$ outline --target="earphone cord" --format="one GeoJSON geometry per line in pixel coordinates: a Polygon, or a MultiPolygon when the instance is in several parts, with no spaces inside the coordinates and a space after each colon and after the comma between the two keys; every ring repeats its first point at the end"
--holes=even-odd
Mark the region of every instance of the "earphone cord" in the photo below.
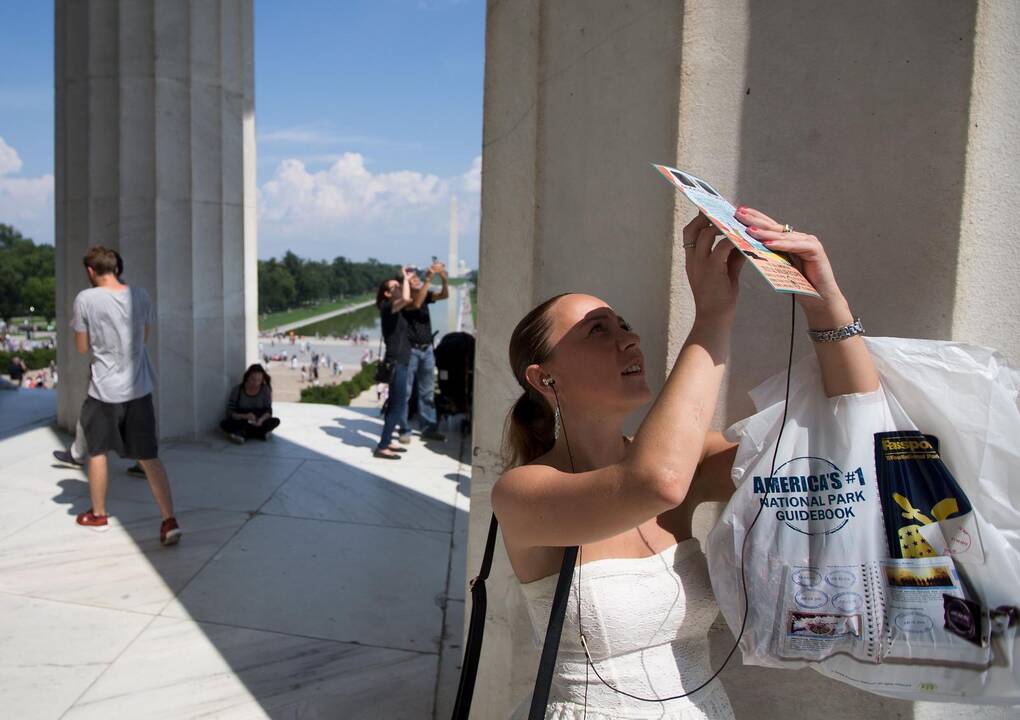
{"type": "MultiPolygon", "coordinates": [[[[740,629],[733,646],[718,669],[706,680],[692,690],[673,696],[661,698],[647,698],[632,694],[613,686],[602,677],[592,660],[581,624],[581,574],[582,558],[580,545],[578,548],[577,583],[577,621],[581,643],[586,659],[586,674],[584,700],[584,716],[586,718],[588,681],[588,668],[590,667],[602,684],[617,693],[642,702],[663,702],[688,697],[709,685],[724,669],[737,649],[745,631],[749,605],[745,568],[745,560],[747,553],[747,544],[753,529],[764,509],[769,494],[767,488],[756,513],[745,534],[741,547],[741,558],[740,571],[744,605],[740,629]]],[[[783,414],[772,460],[770,476],[774,476],[780,441],[786,424],[792,369],[796,322],[796,307],[795,296],[791,295],[791,322],[789,352],[783,414]]],[[[567,450],[572,472],[576,472],[572,454],[555,385],[551,385],[559,412],[561,429],[567,450]]]]}

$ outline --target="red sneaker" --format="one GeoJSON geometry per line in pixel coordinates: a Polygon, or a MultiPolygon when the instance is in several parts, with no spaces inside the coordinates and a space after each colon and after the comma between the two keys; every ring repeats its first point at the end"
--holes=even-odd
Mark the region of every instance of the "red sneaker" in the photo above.
{"type": "Polygon", "coordinates": [[[175,518],[171,517],[162,522],[160,530],[160,541],[162,545],[167,546],[174,545],[178,543],[181,537],[182,533],[175,518]]]}
{"type": "Polygon", "coordinates": [[[98,516],[94,514],[92,508],[77,515],[76,520],[77,524],[99,532],[103,532],[109,530],[108,521],[108,516],[98,516]]]}

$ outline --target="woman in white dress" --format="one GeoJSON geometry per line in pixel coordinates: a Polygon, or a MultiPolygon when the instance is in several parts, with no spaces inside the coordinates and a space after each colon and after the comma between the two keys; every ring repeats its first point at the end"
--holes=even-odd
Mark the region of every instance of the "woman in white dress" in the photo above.
{"type": "MultiPolygon", "coordinates": [[[[700,501],[727,501],[733,490],[730,474],[736,447],[709,429],[726,363],[743,255],[728,242],[714,243],[719,232],[700,214],[683,231],[687,272],[696,308],[694,325],[662,389],[631,441],[621,434],[625,417],[651,400],[638,334],[602,300],[582,293],[556,296],[531,311],[517,327],[510,341],[510,364],[524,391],[508,416],[506,440],[507,469],[494,486],[492,500],[513,569],[521,584],[538,637],[544,636],[564,547],[580,546],[546,718],[663,718],[733,718],[733,711],[718,679],[689,696],[660,702],[634,699],[670,698],[697,688],[712,676],[706,634],[717,612],[703,555],[691,534],[692,515],[700,501]]],[[[770,249],[787,252],[822,297],[797,296],[811,330],[846,328],[855,321],[818,239],[780,224],[755,209],[741,208],[737,217],[770,249]]],[[[828,396],[877,390],[878,373],[860,336],[837,342],[814,343],[828,396]]]]}

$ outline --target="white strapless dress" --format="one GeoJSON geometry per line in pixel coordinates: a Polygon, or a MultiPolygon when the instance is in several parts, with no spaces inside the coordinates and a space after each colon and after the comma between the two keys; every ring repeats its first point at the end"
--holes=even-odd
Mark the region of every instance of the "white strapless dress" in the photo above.
{"type": "MultiPolygon", "coordinates": [[[[635,559],[601,559],[581,566],[581,621],[595,666],[608,683],[631,694],[649,698],[671,697],[697,687],[711,675],[707,632],[719,612],[711,589],[706,562],[696,539],[691,538],[650,557],[635,559]]],[[[594,720],[654,718],[666,720],[731,720],[734,715],[725,691],[718,678],[690,697],[662,702],[642,702],[609,690],[588,668],[587,719],[594,720]]],[[[581,720],[585,715],[586,662],[578,631],[578,573],[575,569],[546,716],[547,720],[581,720]]],[[[557,579],[556,575],[521,585],[539,644],[544,638],[557,579]]],[[[528,700],[514,714],[514,718],[527,718],[528,700]]]]}

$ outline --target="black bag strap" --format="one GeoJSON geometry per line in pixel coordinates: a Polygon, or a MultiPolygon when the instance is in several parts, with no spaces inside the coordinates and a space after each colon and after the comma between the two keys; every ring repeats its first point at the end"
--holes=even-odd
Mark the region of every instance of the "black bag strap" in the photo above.
{"type": "MultiPolygon", "coordinates": [[[[491,570],[498,524],[494,514],[491,519],[481,567],[478,575],[470,583],[472,607],[460,678],[452,720],[468,720],[470,711],[482,644],[487,605],[485,582],[491,570]]],[[[554,669],[578,547],[565,548],[563,561],[557,583],[531,704],[529,720],[540,720],[544,717],[554,669]]]]}
{"type": "Polygon", "coordinates": [[[466,641],[459,684],[453,713],[452,720],[468,720],[482,644],[487,605],[485,582],[490,572],[498,527],[498,521],[493,513],[491,519],[481,567],[478,575],[470,581],[472,604],[468,633],[466,641]]]}
{"type": "Polygon", "coordinates": [[[529,714],[529,720],[543,720],[545,713],[558,651],[568,598],[578,551],[578,546],[564,548],[564,555],[553,599],[549,622],[543,647],[529,714]]]}

